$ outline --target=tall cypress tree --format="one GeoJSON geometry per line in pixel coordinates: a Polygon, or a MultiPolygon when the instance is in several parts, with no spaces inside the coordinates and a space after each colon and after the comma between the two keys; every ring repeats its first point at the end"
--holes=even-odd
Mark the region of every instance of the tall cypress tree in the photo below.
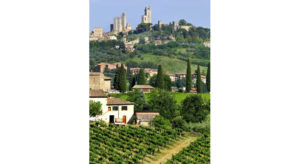
{"type": "Polygon", "coordinates": [[[192,87],[192,81],[191,70],[190,61],[188,58],[187,62],[187,66],[186,79],[186,92],[190,92],[190,91],[192,87]]]}
{"type": "Polygon", "coordinates": [[[206,78],[206,84],[208,92],[210,92],[210,63],[209,61],[208,66],[206,78]]]}
{"type": "Polygon", "coordinates": [[[163,72],[161,65],[159,65],[158,68],[158,72],[155,84],[155,87],[162,89],[164,88],[164,85],[163,72]]]}
{"type": "Polygon", "coordinates": [[[120,86],[119,83],[120,71],[120,67],[118,68],[116,68],[114,79],[114,84],[113,82],[114,89],[119,90],[120,89],[119,86],[120,86]]]}
{"type": "Polygon", "coordinates": [[[144,73],[144,69],[140,69],[138,75],[138,79],[137,83],[138,85],[142,85],[146,84],[145,74],[144,73]]]}
{"type": "Polygon", "coordinates": [[[130,80],[129,84],[130,82],[129,89],[130,90],[132,90],[132,87],[135,85],[136,81],[136,77],[135,76],[137,75],[131,75],[130,80]]]}
{"type": "Polygon", "coordinates": [[[128,79],[129,80],[130,80],[131,74],[130,67],[128,65],[127,68],[126,76],[128,79]]]}
{"type": "Polygon", "coordinates": [[[120,70],[119,77],[119,88],[120,92],[126,92],[127,87],[126,72],[125,68],[124,67],[122,63],[120,70]]]}
{"type": "Polygon", "coordinates": [[[197,71],[197,80],[196,78],[197,82],[196,80],[197,93],[201,93],[202,88],[200,87],[202,87],[201,84],[201,78],[200,67],[198,64],[197,71]]]}

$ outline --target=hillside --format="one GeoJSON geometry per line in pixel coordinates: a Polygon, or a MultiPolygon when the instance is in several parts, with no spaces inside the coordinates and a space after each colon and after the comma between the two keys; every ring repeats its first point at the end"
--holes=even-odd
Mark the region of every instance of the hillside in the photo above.
{"type": "MultiPolygon", "coordinates": [[[[117,62],[121,62],[131,67],[152,68],[157,68],[158,65],[162,65],[165,72],[174,73],[182,73],[186,71],[186,61],[189,57],[192,65],[192,73],[198,64],[200,65],[202,69],[201,74],[206,74],[207,66],[210,60],[210,48],[205,46],[203,43],[210,40],[210,29],[192,26],[189,30],[181,29],[174,30],[173,25],[172,24],[166,25],[161,28],[158,28],[158,24],[154,25],[150,28],[150,24],[142,24],[140,29],[131,31],[127,34],[119,33],[117,36],[118,40],[108,40],[99,42],[91,41],[90,44],[90,67],[91,69],[97,64],[101,62],[106,62],[110,63],[117,62]],[[139,38],[139,43],[135,43],[133,52],[126,49],[126,44],[131,41],[139,38]]],[[[187,25],[186,21],[183,25],[187,25]]]]}

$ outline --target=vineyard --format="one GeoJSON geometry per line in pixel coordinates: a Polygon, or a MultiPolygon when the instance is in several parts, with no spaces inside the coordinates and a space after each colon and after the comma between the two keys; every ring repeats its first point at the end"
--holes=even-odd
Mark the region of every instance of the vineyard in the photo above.
{"type": "Polygon", "coordinates": [[[166,164],[176,164],[180,163],[185,164],[209,164],[210,162],[210,136],[208,135],[203,135],[203,136],[199,138],[195,141],[190,144],[191,145],[187,147],[182,149],[180,152],[175,155],[173,155],[171,160],[168,160],[166,164]]]}
{"type": "Polygon", "coordinates": [[[178,139],[181,132],[177,131],[173,129],[166,129],[162,127],[155,127],[157,128],[140,126],[141,127],[129,126],[122,126],[108,125],[102,122],[90,122],[90,164],[99,163],[143,163],[147,155],[153,155],[158,152],[167,145],[178,139]]]}

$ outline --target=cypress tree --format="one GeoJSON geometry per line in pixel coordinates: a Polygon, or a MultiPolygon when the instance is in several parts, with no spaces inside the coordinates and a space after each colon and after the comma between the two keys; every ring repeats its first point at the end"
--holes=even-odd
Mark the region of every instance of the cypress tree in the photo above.
{"type": "Polygon", "coordinates": [[[192,87],[192,81],[191,70],[190,61],[188,58],[187,62],[187,66],[186,79],[186,92],[190,92],[190,91],[192,87]]]}
{"type": "Polygon", "coordinates": [[[209,61],[208,66],[206,78],[206,84],[208,92],[210,92],[210,63],[209,61]]]}
{"type": "Polygon", "coordinates": [[[127,69],[126,76],[128,79],[129,80],[130,80],[131,74],[130,67],[128,65],[127,69]]]}
{"type": "Polygon", "coordinates": [[[196,80],[197,93],[201,93],[201,89],[202,91],[201,86],[202,88],[201,83],[201,76],[200,71],[200,67],[198,64],[197,71],[197,82],[196,80]]]}
{"type": "Polygon", "coordinates": [[[119,88],[120,92],[126,92],[127,87],[126,72],[126,71],[122,63],[119,74],[119,88]]]}
{"type": "Polygon", "coordinates": [[[119,90],[120,88],[119,87],[119,83],[120,71],[120,67],[116,69],[114,79],[114,84],[113,82],[114,89],[119,90]]]}
{"type": "Polygon", "coordinates": [[[158,68],[158,72],[155,84],[155,87],[162,89],[164,88],[163,72],[161,65],[159,65],[158,68]]]}
{"type": "Polygon", "coordinates": [[[144,69],[140,69],[138,75],[138,79],[137,83],[138,85],[142,85],[146,84],[145,74],[144,73],[144,69]]]}
{"type": "Polygon", "coordinates": [[[132,88],[135,84],[136,83],[136,79],[135,75],[131,75],[130,81],[129,84],[130,82],[129,89],[130,90],[132,90],[132,88]]]}

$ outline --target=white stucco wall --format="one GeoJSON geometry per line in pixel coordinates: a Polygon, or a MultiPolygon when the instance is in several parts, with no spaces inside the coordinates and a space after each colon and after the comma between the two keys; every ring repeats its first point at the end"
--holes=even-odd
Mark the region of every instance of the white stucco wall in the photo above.
{"type": "Polygon", "coordinates": [[[97,119],[103,120],[104,121],[108,123],[109,123],[109,119],[110,115],[114,115],[114,118],[117,119],[122,119],[124,115],[125,117],[126,115],[126,124],[131,119],[134,114],[134,105],[107,105],[107,98],[90,98],[90,100],[92,100],[96,102],[100,101],[101,105],[102,103],[101,109],[102,107],[102,115],[97,116],[97,119]],[[122,111],[122,106],[127,106],[127,110],[126,111],[122,111]],[[118,107],[118,111],[114,111],[113,108],[113,106],[117,106],[118,107]],[[111,111],[108,111],[108,107],[111,107],[111,111]]]}

